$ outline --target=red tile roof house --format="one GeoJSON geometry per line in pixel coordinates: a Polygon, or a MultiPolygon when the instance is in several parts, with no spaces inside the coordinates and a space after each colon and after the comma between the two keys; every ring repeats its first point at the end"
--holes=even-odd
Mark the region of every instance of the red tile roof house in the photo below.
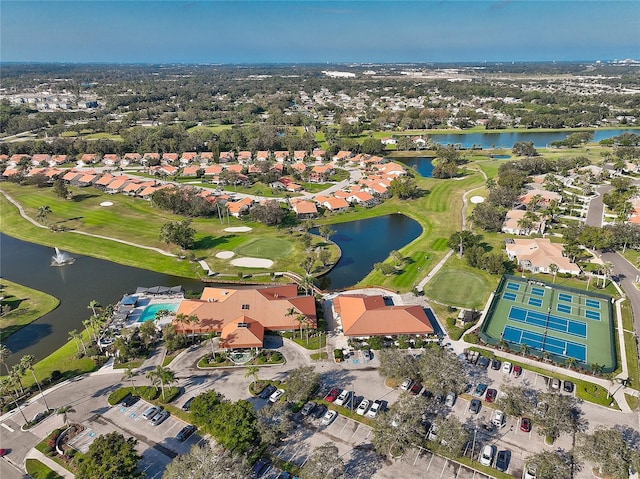
{"type": "Polygon", "coordinates": [[[246,197],[234,202],[228,202],[227,205],[230,214],[236,217],[240,217],[243,214],[247,214],[250,208],[253,204],[253,199],[246,197]]]}
{"type": "Polygon", "coordinates": [[[78,163],[79,164],[92,164],[97,163],[101,160],[97,154],[82,154],[78,163]]]}
{"type": "Polygon", "coordinates": [[[172,164],[178,161],[179,157],[177,153],[164,153],[162,156],[162,160],[163,162],[168,164],[172,164]]]}
{"type": "Polygon", "coordinates": [[[125,153],[123,157],[123,166],[125,166],[132,163],[140,163],[142,158],[140,154],[138,153],[125,153]],[[126,165],[125,163],[126,160],[126,165]]]}
{"type": "Polygon", "coordinates": [[[300,314],[305,317],[306,326],[312,329],[316,328],[316,312],[314,296],[299,296],[295,284],[270,287],[255,287],[244,289],[205,287],[199,300],[183,300],[175,314],[183,314],[187,316],[196,315],[200,322],[188,324],[175,320],[174,325],[179,333],[192,334],[207,334],[211,332],[222,332],[220,347],[239,349],[261,347],[264,331],[294,331],[302,326],[297,318],[300,314]],[[292,309],[296,314],[289,314],[292,309]]]}
{"type": "Polygon", "coordinates": [[[274,157],[277,163],[282,163],[287,160],[288,160],[289,156],[289,152],[287,151],[277,151],[274,153],[274,157]]]}
{"type": "Polygon", "coordinates": [[[0,164],[5,163],[7,163],[9,160],[9,156],[5,154],[0,154],[0,164]]]}
{"type": "Polygon", "coordinates": [[[148,165],[151,162],[159,163],[161,159],[161,155],[158,153],[145,153],[142,158],[140,163],[144,166],[148,165]]]}
{"type": "Polygon", "coordinates": [[[558,272],[578,275],[581,271],[578,265],[572,262],[564,254],[564,249],[563,245],[555,243],[551,243],[549,239],[533,238],[515,238],[505,240],[505,246],[506,252],[510,260],[517,259],[519,266],[534,273],[551,273],[549,265],[554,264],[558,266],[558,272]]]}
{"type": "Polygon", "coordinates": [[[106,192],[110,194],[120,193],[124,187],[128,184],[133,181],[130,177],[122,175],[124,176],[119,176],[107,185],[106,192]]]}
{"type": "Polygon", "coordinates": [[[202,152],[201,151],[200,156],[201,163],[206,163],[210,162],[214,160],[214,153],[212,152],[202,152]]]}
{"type": "Polygon", "coordinates": [[[119,164],[120,163],[120,159],[119,155],[115,154],[105,154],[103,158],[103,164],[106,166],[115,166],[119,164]]]}
{"type": "Polygon", "coordinates": [[[269,160],[269,156],[270,156],[268,151],[258,151],[256,154],[256,161],[265,161],[269,160]]]}
{"type": "Polygon", "coordinates": [[[198,154],[195,152],[184,152],[181,157],[180,160],[180,164],[183,165],[187,165],[194,162],[198,159],[198,154]]]}
{"type": "Polygon", "coordinates": [[[178,172],[179,168],[171,165],[161,165],[159,166],[151,167],[150,171],[154,174],[159,175],[163,175],[170,176],[175,174],[178,172]]]}
{"type": "Polygon", "coordinates": [[[47,154],[34,154],[31,158],[31,164],[34,166],[41,166],[44,162],[48,165],[51,159],[51,156],[47,154]]]}
{"type": "Polygon", "coordinates": [[[367,192],[363,191],[359,191],[357,192],[353,192],[345,199],[351,203],[356,203],[363,206],[368,207],[372,207],[378,204],[378,200],[372,195],[367,192]]]}
{"type": "Polygon", "coordinates": [[[326,150],[320,149],[314,149],[312,152],[311,156],[317,161],[321,161],[325,160],[326,156],[326,150]]]}
{"type": "Polygon", "coordinates": [[[50,160],[49,163],[50,166],[58,166],[63,164],[67,162],[67,155],[53,155],[50,160]]]}
{"type": "Polygon", "coordinates": [[[251,151],[240,151],[238,154],[237,160],[241,165],[245,165],[251,163],[252,159],[252,155],[251,151]]]}
{"type": "Polygon", "coordinates": [[[10,157],[10,162],[16,165],[22,160],[25,159],[29,159],[29,155],[23,154],[15,154],[10,157]]]}
{"type": "Polygon", "coordinates": [[[533,234],[543,234],[545,230],[546,224],[544,220],[532,221],[530,229],[523,227],[521,221],[525,216],[527,212],[526,210],[517,209],[513,209],[507,212],[501,230],[503,233],[527,236],[533,234]]]}
{"type": "Polygon", "coordinates": [[[345,199],[341,198],[330,198],[322,203],[322,207],[323,206],[332,212],[340,212],[347,211],[350,205],[345,199]]]}
{"type": "Polygon", "coordinates": [[[423,308],[418,305],[387,306],[382,295],[369,296],[364,294],[344,294],[336,297],[333,302],[334,312],[341,322],[344,336],[365,338],[373,336],[386,336],[406,334],[425,335],[433,334],[434,330],[423,308]]]}
{"type": "Polygon", "coordinates": [[[333,157],[333,160],[338,161],[343,161],[347,160],[353,156],[353,154],[351,151],[341,150],[333,157]]]}
{"type": "Polygon", "coordinates": [[[314,202],[303,200],[296,200],[298,201],[291,200],[292,209],[296,214],[299,219],[316,217],[318,215],[318,211],[316,206],[314,202]]]}
{"type": "Polygon", "coordinates": [[[235,157],[234,152],[220,152],[219,157],[219,163],[225,163],[234,161],[235,157]]]}
{"type": "Polygon", "coordinates": [[[297,162],[293,164],[292,163],[291,168],[294,170],[300,173],[304,172],[306,170],[307,166],[302,162],[297,162]]]}
{"type": "Polygon", "coordinates": [[[184,177],[195,177],[197,176],[197,172],[201,169],[201,165],[189,165],[191,166],[186,166],[182,169],[181,176],[184,177]]]}
{"type": "Polygon", "coordinates": [[[116,177],[108,173],[105,173],[100,179],[95,182],[94,186],[104,189],[107,186],[113,181],[118,177],[116,177]]]}
{"type": "Polygon", "coordinates": [[[293,160],[297,162],[298,161],[304,161],[307,155],[306,151],[299,150],[295,150],[293,156],[293,160]]]}
{"type": "Polygon", "coordinates": [[[329,163],[324,165],[317,165],[313,167],[309,176],[309,181],[316,182],[323,182],[327,180],[329,176],[333,175],[335,172],[335,168],[333,164],[329,163]]]}

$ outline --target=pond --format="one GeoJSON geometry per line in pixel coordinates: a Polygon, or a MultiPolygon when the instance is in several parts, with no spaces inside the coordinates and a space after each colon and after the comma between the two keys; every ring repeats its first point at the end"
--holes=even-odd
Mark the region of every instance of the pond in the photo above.
{"type": "MultiPolygon", "coordinates": [[[[398,250],[417,238],[422,232],[422,227],[418,222],[404,215],[398,213],[379,217],[330,225],[337,232],[330,238],[341,247],[342,255],[336,266],[328,273],[319,279],[319,286],[324,289],[335,290],[350,287],[362,280],[373,269],[373,265],[386,259],[392,250],[398,250]]],[[[317,234],[317,229],[311,231],[317,234]]]]}
{"type": "MultiPolygon", "coordinates": [[[[486,132],[476,133],[434,134],[429,136],[434,142],[442,144],[458,144],[465,148],[480,147],[484,149],[501,148],[512,148],[514,143],[519,142],[533,142],[535,147],[540,148],[547,147],[552,141],[559,140],[563,140],[574,132],[570,131],[565,132],[561,131],[557,132],[516,132],[508,133],[498,131],[491,133],[486,132]]],[[[593,141],[598,142],[605,139],[620,135],[626,132],[631,132],[640,133],[640,130],[635,129],[615,129],[605,130],[602,129],[594,131],[593,141]]]]}
{"type": "Polygon", "coordinates": [[[33,354],[39,361],[67,342],[68,334],[72,329],[83,330],[82,321],[89,318],[91,312],[88,305],[91,300],[97,300],[101,305],[114,304],[121,299],[123,294],[135,291],[136,287],[169,286],[182,285],[185,290],[202,291],[203,283],[197,280],[173,276],[121,265],[107,261],[80,255],[70,254],[76,259],[73,264],[56,267],[50,266],[54,250],[48,247],[22,241],[0,233],[0,263],[2,267],[2,278],[49,294],[60,299],[60,304],[55,310],[11,335],[4,343],[13,353],[8,359],[9,366],[18,362],[24,354],[33,354]]]}
{"type": "Polygon", "coordinates": [[[434,168],[432,163],[433,157],[396,157],[392,160],[396,160],[414,169],[417,173],[423,177],[432,177],[433,168],[434,168]]]}

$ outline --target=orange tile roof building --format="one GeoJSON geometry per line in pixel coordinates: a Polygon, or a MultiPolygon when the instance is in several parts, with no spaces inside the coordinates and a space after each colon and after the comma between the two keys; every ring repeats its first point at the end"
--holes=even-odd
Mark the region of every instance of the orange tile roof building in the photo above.
{"type": "Polygon", "coordinates": [[[344,294],[336,297],[333,303],[334,311],[340,318],[345,336],[358,337],[383,336],[406,334],[433,334],[434,330],[423,308],[417,305],[386,306],[383,296],[377,295],[370,296],[362,294],[344,294]]]}
{"type": "Polygon", "coordinates": [[[183,300],[175,315],[197,316],[200,322],[185,324],[176,320],[174,324],[178,332],[187,333],[201,333],[218,332],[222,333],[220,345],[227,348],[247,348],[261,346],[265,330],[272,331],[291,331],[300,328],[299,316],[304,316],[308,328],[315,329],[317,322],[314,296],[299,296],[296,284],[246,288],[241,289],[210,287],[204,288],[200,300],[183,300]]]}

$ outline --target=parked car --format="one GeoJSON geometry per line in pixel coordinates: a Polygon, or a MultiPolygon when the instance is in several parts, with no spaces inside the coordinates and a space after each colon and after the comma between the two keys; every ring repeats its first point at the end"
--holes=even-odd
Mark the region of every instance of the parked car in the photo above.
{"type": "Polygon", "coordinates": [[[276,391],[272,393],[269,397],[269,402],[274,403],[275,403],[281,399],[285,392],[283,389],[277,389],[276,391]]]}
{"type": "Polygon", "coordinates": [[[381,407],[381,403],[379,400],[375,400],[372,404],[368,411],[366,413],[366,417],[373,418],[375,418],[381,407]]]}
{"type": "Polygon", "coordinates": [[[478,365],[481,367],[486,369],[490,364],[490,359],[484,356],[480,356],[478,361],[478,365]]]}
{"type": "Polygon", "coordinates": [[[276,387],[270,384],[267,384],[259,394],[260,399],[268,399],[277,389],[276,387]]]}
{"type": "Polygon", "coordinates": [[[135,404],[140,398],[140,397],[136,395],[128,394],[121,402],[121,404],[125,407],[129,407],[135,404]]]}
{"type": "Polygon", "coordinates": [[[531,419],[530,419],[526,417],[522,417],[520,423],[520,428],[523,432],[527,433],[531,431],[532,425],[531,419]]]}
{"type": "Polygon", "coordinates": [[[48,413],[47,411],[41,411],[34,415],[34,416],[31,421],[33,423],[38,423],[45,419],[47,417],[48,413]]]}
{"type": "Polygon", "coordinates": [[[158,407],[152,406],[147,409],[141,416],[145,419],[150,419],[152,418],[158,413],[159,409],[158,407]]]}
{"type": "Polygon", "coordinates": [[[505,361],[502,366],[502,370],[503,374],[510,374],[512,370],[512,365],[510,362],[506,361],[505,361]]]}
{"type": "Polygon", "coordinates": [[[491,402],[493,402],[496,398],[497,394],[497,390],[495,389],[488,389],[486,393],[486,395],[485,400],[490,403],[491,402]]]}
{"type": "Polygon", "coordinates": [[[363,356],[364,360],[369,361],[372,359],[372,355],[370,350],[366,350],[366,349],[362,351],[363,356]]]}
{"type": "Polygon", "coordinates": [[[537,469],[535,465],[526,465],[525,468],[524,478],[522,479],[537,479],[536,472],[537,469]]]}
{"type": "Polygon", "coordinates": [[[327,411],[327,407],[325,405],[321,404],[316,406],[316,407],[311,414],[311,416],[315,419],[321,419],[327,411]]]}
{"type": "Polygon", "coordinates": [[[187,425],[180,430],[176,436],[176,439],[181,442],[183,442],[191,436],[196,430],[196,426],[192,425],[187,425]]]}
{"type": "Polygon", "coordinates": [[[496,370],[500,370],[502,364],[500,360],[496,359],[493,359],[491,363],[491,369],[496,370]]]}
{"type": "Polygon", "coordinates": [[[496,458],[495,467],[498,471],[505,472],[508,468],[510,456],[510,452],[507,450],[502,450],[498,452],[496,458]]]}
{"type": "Polygon", "coordinates": [[[309,401],[302,407],[301,412],[300,410],[302,416],[308,416],[313,410],[316,406],[317,404],[313,401],[309,401]]]}
{"type": "Polygon", "coordinates": [[[155,415],[154,415],[152,419],[151,420],[151,424],[155,426],[156,426],[160,424],[166,420],[170,415],[169,411],[163,410],[162,410],[155,415]]]}
{"type": "Polygon", "coordinates": [[[435,441],[437,438],[438,427],[437,424],[433,424],[429,430],[427,438],[430,441],[435,441]]]}
{"type": "Polygon", "coordinates": [[[556,390],[556,391],[560,389],[560,380],[557,378],[552,378],[550,385],[552,390],[556,390]]]}
{"type": "Polygon", "coordinates": [[[357,408],[356,411],[357,414],[363,416],[368,411],[370,403],[370,401],[366,399],[365,399],[360,402],[360,403],[357,408]]]}
{"type": "Polygon", "coordinates": [[[568,393],[573,393],[574,389],[574,383],[570,382],[572,381],[565,380],[564,382],[563,380],[563,390],[568,393]]]}
{"type": "Polygon", "coordinates": [[[337,389],[338,388],[333,388],[327,395],[325,398],[328,402],[334,402],[339,395],[341,394],[341,390],[337,389]]]}
{"type": "Polygon", "coordinates": [[[326,426],[327,425],[331,424],[337,416],[338,414],[336,411],[332,410],[328,410],[324,416],[321,421],[321,424],[326,426]]]}
{"type": "Polygon", "coordinates": [[[406,378],[401,385],[400,388],[405,391],[410,389],[413,383],[412,379],[406,378]]]}
{"type": "Polygon", "coordinates": [[[270,466],[270,462],[268,459],[264,458],[260,458],[254,465],[252,469],[252,477],[255,478],[259,478],[270,466]]]}
{"type": "Polygon", "coordinates": [[[495,410],[493,416],[492,420],[492,424],[499,428],[502,428],[506,426],[506,417],[503,411],[499,410],[495,410]]]}
{"type": "Polygon", "coordinates": [[[513,376],[517,378],[521,376],[522,372],[522,367],[517,365],[513,367],[513,376]]]}
{"type": "Polygon", "coordinates": [[[191,397],[182,405],[181,409],[185,411],[189,411],[191,403],[192,403],[195,398],[196,397],[191,397]]]}
{"type": "Polygon", "coordinates": [[[488,386],[486,384],[482,384],[482,383],[477,385],[473,393],[474,396],[478,397],[482,397],[486,391],[488,386]]]}
{"type": "Polygon", "coordinates": [[[491,466],[493,462],[494,458],[495,450],[495,446],[489,445],[483,446],[483,448],[479,457],[479,461],[481,465],[487,466],[491,466]]]}
{"type": "Polygon", "coordinates": [[[482,402],[478,399],[472,399],[470,403],[470,407],[469,408],[472,414],[478,414],[481,408],[482,402]]]}
{"type": "Polygon", "coordinates": [[[455,403],[456,399],[456,394],[453,392],[449,392],[446,397],[445,401],[445,405],[452,408],[455,403]]]}
{"type": "Polygon", "coordinates": [[[345,405],[351,401],[353,393],[352,392],[347,390],[343,390],[337,398],[335,399],[334,404],[341,406],[345,405]]]}
{"type": "Polygon", "coordinates": [[[423,387],[421,383],[417,382],[415,382],[412,386],[410,390],[413,395],[417,395],[419,394],[423,387]]]}

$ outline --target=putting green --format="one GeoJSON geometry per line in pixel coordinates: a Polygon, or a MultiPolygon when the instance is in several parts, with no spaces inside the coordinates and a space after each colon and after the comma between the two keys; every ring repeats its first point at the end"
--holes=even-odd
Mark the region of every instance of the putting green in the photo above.
{"type": "Polygon", "coordinates": [[[427,285],[425,289],[425,294],[429,297],[446,304],[470,308],[482,308],[492,286],[481,276],[472,272],[461,269],[454,268],[450,268],[437,274],[427,285]]]}
{"type": "Polygon", "coordinates": [[[290,241],[282,238],[256,238],[244,243],[233,250],[237,255],[261,258],[275,259],[280,258],[288,254],[292,249],[292,245],[290,241]]]}

